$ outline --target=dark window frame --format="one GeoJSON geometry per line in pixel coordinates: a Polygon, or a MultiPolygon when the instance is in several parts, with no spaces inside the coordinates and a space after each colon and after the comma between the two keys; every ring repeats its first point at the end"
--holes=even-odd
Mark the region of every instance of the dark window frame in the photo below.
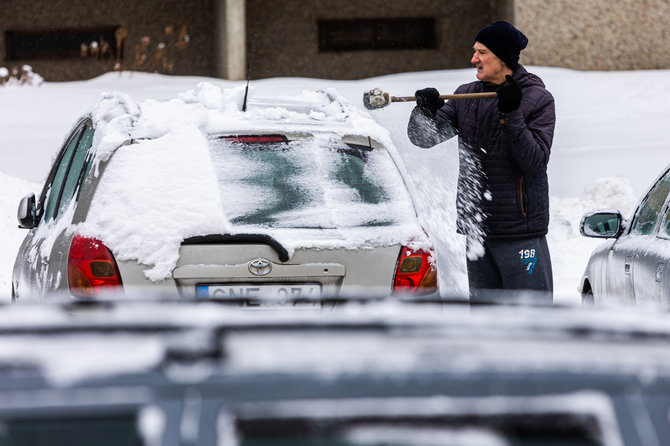
{"type": "Polygon", "coordinates": [[[39,60],[68,59],[81,58],[81,43],[88,44],[93,41],[100,42],[101,36],[110,45],[113,54],[117,51],[115,32],[120,26],[109,26],[78,28],[41,29],[13,29],[5,31],[5,37],[6,61],[39,60]]]}
{"type": "Polygon", "coordinates": [[[413,17],[409,18],[338,19],[322,19],[318,21],[318,36],[319,52],[325,52],[376,50],[410,50],[437,49],[436,26],[436,18],[413,17]]]}

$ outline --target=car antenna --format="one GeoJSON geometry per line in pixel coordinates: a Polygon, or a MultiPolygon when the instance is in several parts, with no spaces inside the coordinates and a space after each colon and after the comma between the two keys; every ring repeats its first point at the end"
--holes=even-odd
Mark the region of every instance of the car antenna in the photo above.
{"type": "Polygon", "coordinates": [[[249,88],[249,85],[251,74],[252,65],[255,51],[256,41],[257,35],[258,34],[254,33],[251,52],[248,65],[247,74],[247,80],[246,84],[244,97],[242,109],[243,112],[246,112],[247,106],[247,100],[249,88]]]}

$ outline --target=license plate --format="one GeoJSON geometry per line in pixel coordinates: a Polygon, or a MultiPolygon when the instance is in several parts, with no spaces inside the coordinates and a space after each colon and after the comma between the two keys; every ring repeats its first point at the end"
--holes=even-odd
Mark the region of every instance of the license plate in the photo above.
{"type": "Polygon", "coordinates": [[[205,284],[196,286],[196,293],[198,297],[221,299],[257,299],[264,298],[281,300],[308,299],[317,298],[321,297],[321,285],[316,283],[298,284],[256,284],[233,283],[229,284],[205,284]]]}

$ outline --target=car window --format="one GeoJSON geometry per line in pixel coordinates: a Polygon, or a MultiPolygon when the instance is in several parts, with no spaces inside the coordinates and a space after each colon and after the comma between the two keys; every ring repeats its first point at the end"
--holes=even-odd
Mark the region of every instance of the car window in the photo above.
{"type": "Polygon", "coordinates": [[[100,415],[91,415],[81,414],[68,417],[54,413],[47,417],[43,416],[39,417],[35,416],[14,417],[2,420],[2,431],[0,431],[0,445],[39,445],[54,444],[74,446],[87,445],[117,445],[140,446],[144,444],[141,436],[137,429],[137,417],[133,414],[116,413],[100,415]]]}
{"type": "Polygon", "coordinates": [[[69,205],[78,185],[83,181],[82,171],[90,148],[92,144],[93,136],[93,130],[87,126],[84,130],[76,149],[64,184],[59,203],[58,214],[69,205]]]}
{"type": "Polygon", "coordinates": [[[233,224],[273,227],[312,228],[328,228],[389,226],[410,218],[407,210],[414,210],[400,175],[387,151],[338,141],[315,139],[265,142],[253,141],[234,141],[219,138],[210,141],[210,151],[217,174],[222,202],[226,205],[225,213],[233,224]]]}
{"type": "Polygon", "coordinates": [[[412,416],[388,418],[371,415],[357,419],[353,417],[337,419],[307,419],[298,417],[286,419],[276,419],[236,420],[235,435],[240,446],[375,446],[392,445],[396,446],[435,445],[463,445],[468,444],[521,446],[540,445],[563,446],[600,446],[602,434],[597,418],[589,415],[556,412],[551,414],[521,413],[517,414],[497,413],[490,415],[456,414],[431,417],[412,416]]]}
{"type": "Polygon", "coordinates": [[[75,132],[67,144],[56,170],[48,192],[44,216],[46,222],[58,216],[64,208],[68,206],[75,192],[80,179],[87,155],[92,143],[93,133],[92,129],[87,126],[83,126],[75,132]]]}
{"type": "Polygon", "coordinates": [[[48,194],[45,208],[44,219],[46,221],[52,220],[55,215],[62,187],[66,177],[67,171],[77,144],[83,132],[83,128],[72,135],[64,150],[59,162],[51,184],[47,186],[48,190],[48,194]]]}
{"type": "Polygon", "coordinates": [[[665,214],[660,228],[659,231],[658,236],[662,238],[666,238],[666,239],[670,238],[670,208],[666,208],[665,214]]]}
{"type": "Polygon", "coordinates": [[[647,235],[653,232],[659,214],[665,202],[670,191],[670,171],[668,171],[653,187],[643,201],[633,218],[630,234],[639,235],[647,235]]]}

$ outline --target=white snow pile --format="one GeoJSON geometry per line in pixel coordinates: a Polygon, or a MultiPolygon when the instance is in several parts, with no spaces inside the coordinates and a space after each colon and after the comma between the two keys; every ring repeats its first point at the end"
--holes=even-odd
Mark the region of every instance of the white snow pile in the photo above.
{"type": "Polygon", "coordinates": [[[30,65],[23,65],[20,71],[16,68],[13,68],[11,72],[5,67],[0,66],[0,86],[39,86],[43,84],[44,80],[39,74],[35,73],[30,65]]]}
{"type": "Polygon", "coordinates": [[[152,282],[168,278],[177,263],[181,241],[192,236],[242,232],[269,233],[291,253],[300,247],[358,249],[413,241],[415,246],[426,247],[426,238],[418,223],[411,200],[399,172],[401,160],[386,131],[366,114],[357,111],[335,92],[305,92],[299,97],[251,101],[246,112],[241,111],[245,88],[221,89],[209,83],[199,83],[196,88],[168,101],[146,100],[138,104],[125,94],[107,93],[102,95],[90,112],[97,128],[92,150],[97,154],[92,174],[101,178],[86,221],[70,229],[86,236],[101,239],[119,261],[133,260],[148,266],[144,273],[152,282]],[[268,205],[267,200],[280,200],[270,186],[260,190],[247,180],[265,167],[232,152],[213,157],[211,135],[288,131],[300,134],[312,134],[312,138],[288,143],[297,168],[306,173],[293,179],[312,195],[304,207],[284,212],[281,216],[287,223],[277,230],[263,226],[234,225],[230,221],[241,211],[248,212],[268,205]],[[390,150],[370,155],[364,174],[381,187],[389,199],[376,204],[362,202],[353,188],[332,178],[340,155],[323,148],[337,148],[345,135],[371,137],[383,143],[390,150]],[[379,219],[393,221],[393,230],[363,223],[379,219]],[[317,230],[290,230],[289,228],[325,228],[317,230]],[[232,177],[226,177],[221,171],[232,172],[232,177]]]}

